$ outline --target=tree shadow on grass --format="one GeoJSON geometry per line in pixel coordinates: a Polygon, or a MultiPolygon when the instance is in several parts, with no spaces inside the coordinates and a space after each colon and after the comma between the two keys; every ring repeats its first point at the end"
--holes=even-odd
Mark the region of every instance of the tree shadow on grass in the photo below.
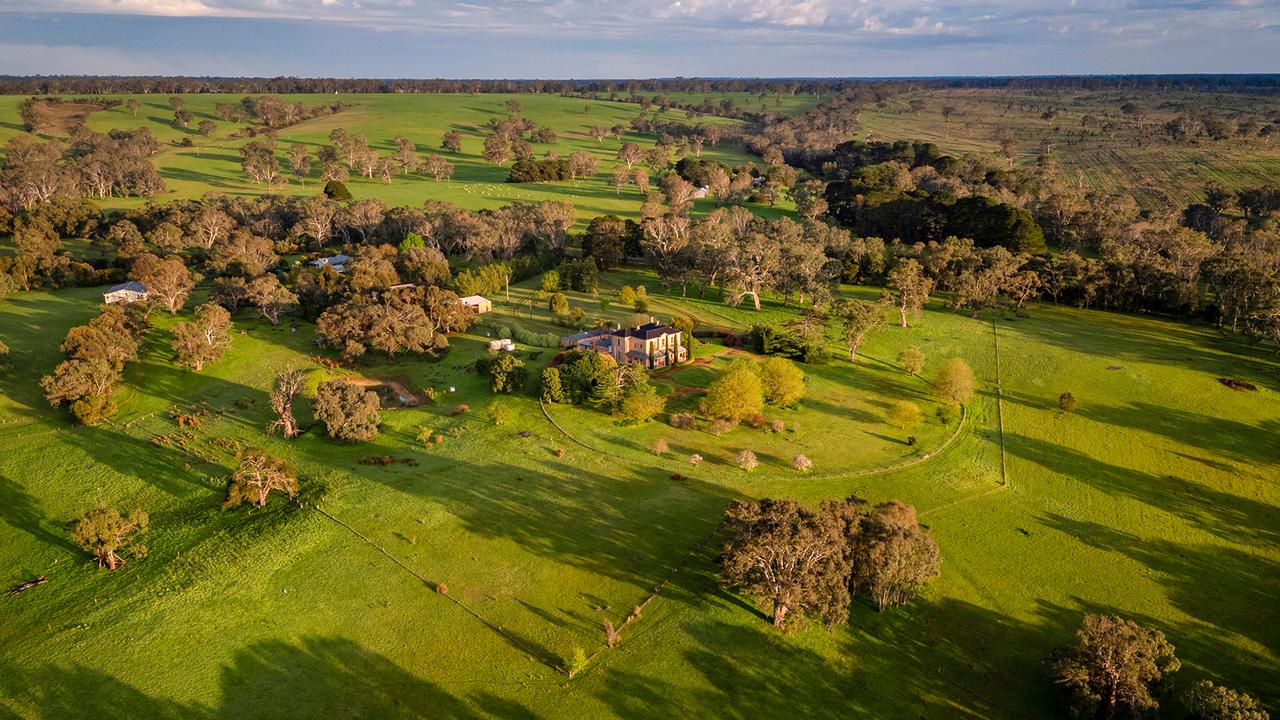
{"type": "Polygon", "coordinates": [[[56,533],[49,529],[46,516],[39,506],[39,502],[18,483],[0,474],[0,520],[17,530],[27,533],[37,540],[74,553],[79,552],[78,548],[69,540],[66,533],[56,533]]]}
{"type": "Polygon", "coordinates": [[[1180,627],[1175,644],[1193,650],[1183,658],[1236,678],[1252,676],[1263,683],[1252,682],[1248,689],[1253,694],[1273,698],[1280,694],[1280,677],[1275,674],[1275,659],[1262,656],[1233,643],[1229,647],[1222,636],[1223,632],[1238,635],[1274,652],[1280,649],[1280,614],[1275,609],[1275,598],[1280,595],[1280,563],[1262,556],[1219,545],[1181,543],[1165,540],[1141,538],[1097,523],[1051,514],[1041,520],[1046,526],[1071,536],[1093,548],[1126,556],[1157,572],[1170,602],[1199,623],[1180,627]]]}
{"type": "Polygon", "coordinates": [[[1273,548],[1280,543],[1280,509],[1266,504],[1171,475],[1160,477],[1098,460],[1073,449],[1016,433],[1006,434],[1006,448],[1010,454],[1040,465],[1054,473],[1069,477],[1113,495],[1130,498],[1147,504],[1156,509],[1174,514],[1199,529],[1231,542],[1273,548]]]}
{"type": "Polygon", "coordinates": [[[1275,419],[1264,421],[1261,427],[1234,420],[1211,416],[1143,402],[1132,402],[1122,406],[1090,405],[1079,410],[1079,414],[1094,421],[1143,431],[1163,436],[1179,444],[1195,447],[1240,461],[1261,465],[1280,465],[1280,444],[1277,440],[1276,431],[1280,426],[1275,419]]]}
{"type": "Polygon", "coordinates": [[[409,718],[454,718],[472,720],[489,717],[534,718],[538,716],[518,702],[482,690],[459,696],[415,675],[388,658],[347,639],[335,637],[306,637],[295,643],[274,640],[258,642],[238,652],[220,672],[221,701],[215,706],[180,702],[149,694],[144,690],[86,665],[27,667],[7,666],[0,675],[0,686],[18,716],[63,720],[82,718],[97,720],[226,720],[248,718],[267,720],[296,720],[331,717],[380,719],[409,718]]]}

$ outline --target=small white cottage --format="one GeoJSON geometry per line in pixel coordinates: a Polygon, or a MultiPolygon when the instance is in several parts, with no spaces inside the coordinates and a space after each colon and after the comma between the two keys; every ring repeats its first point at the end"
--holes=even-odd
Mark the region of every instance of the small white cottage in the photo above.
{"type": "Polygon", "coordinates": [[[145,285],[136,281],[129,281],[111,287],[104,294],[104,302],[108,305],[112,304],[123,303],[127,304],[147,299],[149,293],[145,285]]]}

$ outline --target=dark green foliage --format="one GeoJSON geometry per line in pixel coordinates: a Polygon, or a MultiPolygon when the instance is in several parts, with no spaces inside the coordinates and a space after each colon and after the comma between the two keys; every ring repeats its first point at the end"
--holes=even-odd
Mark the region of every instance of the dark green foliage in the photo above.
{"type": "Polygon", "coordinates": [[[593,260],[589,258],[578,260],[569,260],[560,264],[557,269],[560,279],[560,288],[568,290],[593,294],[599,291],[599,272],[593,260]]]}
{"type": "Polygon", "coordinates": [[[481,358],[476,361],[476,370],[489,377],[491,390],[496,393],[509,393],[522,389],[527,381],[527,370],[523,362],[509,353],[500,353],[494,356],[481,358]]]}
{"type": "Polygon", "coordinates": [[[1066,412],[1073,412],[1077,405],[1077,401],[1074,395],[1070,391],[1064,392],[1059,396],[1059,405],[1062,410],[1066,412]]]}
{"type": "Polygon", "coordinates": [[[327,182],[323,190],[323,194],[330,199],[337,201],[347,201],[352,199],[352,196],[344,183],[335,180],[327,182]]]}
{"type": "Polygon", "coordinates": [[[568,160],[564,159],[531,159],[517,161],[512,166],[506,182],[513,183],[529,183],[567,181],[573,179],[568,160]]]}
{"type": "Polygon", "coordinates": [[[546,367],[542,372],[540,382],[540,396],[543,402],[554,403],[560,403],[565,401],[565,395],[561,381],[560,373],[558,367],[546,367]]]}
{"type": "Polygon", "coordinates": [[[811,363],[820,360],[822,355],[822,348],[819,343],[806,341],[797,334],[788,330],[774,326],[756,325],[742,337],[744,346],[760,354],[775,355],[811,363]]]}

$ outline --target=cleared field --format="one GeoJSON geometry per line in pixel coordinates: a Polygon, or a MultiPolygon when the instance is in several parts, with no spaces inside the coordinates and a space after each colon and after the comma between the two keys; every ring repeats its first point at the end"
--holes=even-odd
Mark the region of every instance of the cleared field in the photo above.
{"type": "MultiPolygon", "coordinates": [[[[865,360],[808,366],[809,396],[789,419],[800,429],[774,437],[743,427],[719,438],[695,432],[672,443],[713,454],[793,440],[813,451],[815,474],[805,477],[769,461],[751,474],[712,460],[696,467],[649,457],[643,450],[662,425],[627,428],[598,413],[558,405],[549,412],[583,447],[549,423],[531,396],[503,397],[514,416],[496,427],[485,412],[494,399],[469,364],[483,353],[484,331],[456,338],[443,361],[374,361],[361,375],[440,390],[439,403],[384,412],[383,433],[369,445],[339,445],[313,429],[292,443],[264,436],[270,368],[287,362],[310,369],[312,383],[331,373],[314,362],[313,329],[240,318],[228,355],[196,375],[173,364],[162,316],[117,396],[122,412],[110,425],[77,429],[43,402],[36,380],[55,365],[63,332],[96,312],[97,290],[21,294],[0,305],[0,336],[15,352],[0,380],[0,583],[49,574],[50,583],[0,603],[0,707],[15,717],[418,717],[795,717],[1052,718],[1060,714],[1042,662],[1052,647],[1067,643],[1084,611],[1118,612],[1165,630],[1185,664],[1180,683],[1204,676],[1250,690],[1275,710],[1280,698],[1280,626],[1272,600],[1280,589],[1280,363],[1205,328],[1039,305],[1026,317],[969,319],[932,304],[917,328],[886,328],[868,340],[865,360]],[[851,493],[876,501],[897,497],[917,505],[943,550],[943,576],[910,608],[880,614],[859,602],[848,628],[776,634],[750,602],[716,588],[714,529],[725,504],[735,497],[790,496],[812,501],[851,493]],[[949,356],[970,361],[982,385],[959,440],[935,458],[899,471],[853,476],[911,452],[874,409],[920,389],[913,379],[882,364],[910,344],[923,348],[928,376],[949,356]],[[115,573],[99,572],[68,540],[64,525],[98,499],[151,512],[150,553],[115,573]],[[276,502],[262,512],[218,510],[235,448],[251,443],[289,457],[304,476],[303,507],[276,502]],[[603,649],[602,620],[619,622],[659,589],[615,650],[603,649]],[[577,648],[598,656],[572,681],[556,671],[577,648]],[[211,410],[197,428],[180,428],[168,414],[202,403],[211,410]],[[1216,381],[1229,374],[1258,384],[1257,392],[1234,392],[1216,381]],[[1055,398],[1068,389],[1081,401],[1075,413],[1059,412],[1055,398]],[[446,437],[429,451],[415,439],[425,426],[446,437]],[[359,462],[382,455],[398,458],[391,466],[359,462]]],[[[688,314],[705,327],[739,328],[759,317],[753,311],[663,293],[651,277],[626,272],[606,278],[608,287],[648,282],[654,315],[688,314]]],[[[552,330],[542,303],[525,304],[526,285],[497,305],[493,320],[552,330]]],[[[695,393],[705,380],[695,365],[656,381],[673,392],[695,393]]],[[[521,346],[519,353],[536,371],[555,351],[521,346]]],[[[591,315],[625,312],[576,295],[591,315]]],[[[779,320],[795,310],[770,301],[762,315],[779,320]]],[[[942,436],[920,431],[922,448],[942,436]]]]}
{"type": "Polygon", "coordinates": [[[1144,209],[1175,210],[1203,198],[1203,189],[1211,180],[1233,190],[1273,183],[1280,174],[1280,143],[1253,135],[1248,138],[1173,143],[1162,134],[1162,126],[1182,113],[1214,112],[1233,121],[1248,116],[1267,122],[1264,115],[1280,106],[1273,97],[1202,93],[1034,92],[1003,90],[922,90],[905,93],[861,114],[860,125],[877,139],[927,140],[950,152],[999,153],[1002,135],[1013,137],[1019,164],[1034,164],[1043,142],[1051,143],[1062,176],[1070,182],[1108,193],[1130,192],[1144,209]],[[1132,101],[1147,112],[1140,125],[1122,112],[1120,107],[1132,101]],[[944,106],[955,110],[949,118],[943,115],[944,106]],[[924,103],[913,111],[912,101],[924,103]]]}
{"type": "MultiPolygon", "coordinates": [[[[592,125],[627,127],[641,109],[638,105],[546,95],[350,94],[346,95],[290,95],[287,99],[312,104],[340,101],[353,105],[339,113],[314,118],[278,131],[277,157],[286,169],[285,154],[290,144],[301,143],[313,151],[329,142],[329,132],[337,127],[367,138],[370,146],[385,156],[393,152],[397,135],[414,140],[422,157],[437,152],[455,165],[453,180],[438,182],[425,175],[397,175],[389,185],[376,179],[353,177],[347,186],[356,198],[379,198],[391,205],[419,206],[428,198],[448,201],[468,209],[495,208],[515,201],[570,200],[576,205],[581,225],[596,215],[611,213],[636,218],[643,199],[633,186],[617,191],[607,185],[618,148],[623,141],[652,147],[655,136],[626,132],[620,141],[611,137],[598,141],[586,134],[592,125]],[[506,184],[510,163],[500,167],[484,160],[481,153],[489,119],[506,117],[505,101],[515,98],[524,106],[521,114],[559,134],[557,143],[534,146],[538,156],[551,149],[563,156],[585,149],[600,160],[595,175],[568,183],[506,184]],[[440,149],[442,135],[450,129],[463,133],[462,150],[457,155],[440,149]]],[[[242,95],[197,94],[183,97],[195,118],[190,129],[177,126],[166,98],[153,95],[113,96],[121,100],[136,99],[142,106],[135,118],[124,106],[91,114],[87,127],[97,131],[142,127],[149,128],[165,148],[154,161],[169,190],[153,202],[200,197],[211,192],[243,196],[258,196],[269,190],[244,178],[239,148],[251,139],[229,139],[239,126],[219,119],[214,110],[219,102],[239,106],[242,95]],[[194,130],[200,120],[213,120],[219,129],[209,138],[194,130]],[[177,144],[187,138],[196,145],[188,149],[177,144]]],[[[0,144],[22,131],[16,110],[21,97],[0,96],[0,144]]],[[[742,150],[722,143],[719,147],[705,146],[702,155],[734,166],[754,160],[742,150]]],[[[321,189],[319,163],[315,163],[305,185],[294,179],[276,192],[294,195],[316,195],[321,189]]],[[[102,204],[110,209],[139,207],[147,201],[141,198],[108,198],[102,204]]],[[[777,208],[753,207],[760,214],[777,215],[791,206],[782,200],[777,208]]],[[[697,122],[735,124],[733,120],[706,115],[697,122]]],[[[696,212],[704,212],[714,207],[710,199],[697,202],[696,212]]],[[[672,120],[685,121],[683,112],[671,111],[672,120]]]]}

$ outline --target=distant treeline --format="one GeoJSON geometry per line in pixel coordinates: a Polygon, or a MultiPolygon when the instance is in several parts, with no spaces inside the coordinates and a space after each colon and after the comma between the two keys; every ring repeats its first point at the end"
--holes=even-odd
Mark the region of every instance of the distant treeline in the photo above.
{"type": "Polygon", "coordinates": [[[901,79],[807,78],[695,78],[566,80],[393,79],[178,77],[144,76],[0,76],[0,94],[43,95],[133,93],[395,93],[399,92],[605,94],[738,92],[800,94],[839,93],[871,86],[901,90],[909,88],[967,88],[1074,89],[1184,90],[1250,92],[1280,92],[1280,74],[1191,74],[1187,75],[1133,75],[924,78],[901,79]]]}

